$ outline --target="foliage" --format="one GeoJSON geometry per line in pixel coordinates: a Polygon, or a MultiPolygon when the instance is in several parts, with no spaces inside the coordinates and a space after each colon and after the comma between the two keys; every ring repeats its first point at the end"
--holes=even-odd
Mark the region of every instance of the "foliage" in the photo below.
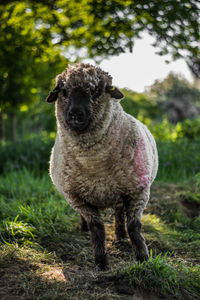
{"type": "Polygon", "coordinates": [[[193,120],[190,120],[188,119],[183,122],[178,126],[181,127],[181,128],[178,135],[180,137],[186,137],[190,139],[190,141],[191,143],[193,138],[194,140],[196,137],[200,137],[200,117],[197,118],[193,120]]]}
{"type": "Polygon", "coordinates": [[[11,242],[22,244],[29,244],[31,240],[35,239],[34,238],[35,227],[28,225],[28,224],[21,221],[18,221],[19,215],[17,215],[13,221],[7,220],[3,220],[0,230],[1,231],[0,236],[1,241],[5,242],[5,243],[9,244],[8,241],[11,242]]]}
{"type": "Polygon", "coordinates": [[[188,65],[190,69],[196,78],[200,78],[200,59],[197,57],[198,58],[194,57],[192,58],[188,61],[188,65]]]}
{"type": "Polygon", "coordinates": [[[170,123],[167,118],[163,118],[162,122],[152,122],[149,126],[151,132],[154,137],[157,141],[176,141],[180,134],[182,123],[178,123],[175,125],[170,123]]]}
{"type": "Polygon", "coordinates": [[[9,4],[4,7],[0,5],[0,15],[1,19],[0,26],[0,85],[1,89],[0,106],[0,111],[7,112],[7,111],[15,113],[21,106],[25,104],[29,107],[31,103],[38,100],[46,94],[51,84],[52,78],[67,64],[67,60],[61,56],[59,48],[55,46],[51,48],[51,44],[48,32],[43,29],[37,29],[38,23],[34,16],[34,12],[30,10],[27,1],[22,1],[19,3],[9,4]]]}
{"type": "MultiPolygon", "coordinates": [[[[31,0],[33,1],[19,1],[26,5],[26,14],[34,15],[39,30],[41,33],[44,42],[44,36],[47,44],[54,38],[54,45],[59,44],[68,47],[72,45],[78,48],[87,46],[89,56],[97,57],[97,56],[118,54],[125,51],[127,48],[132,51],[135,39],[140,36],[141,32],[145,30],[155,37],[155,44],[159,46],[161,55],[171,52],[174,57],[185,56],[189,58],[198,57],[199,49],[198,43],[199,39],[199,8],[197,0],[173,1],[128,1],[115,0],[111,2],[99,0],[82,0],[78,2],[66,0],[62,1],[55,1],[51,0],[45,1],[31,0]]],[[[14,7],[18,1],[10,0],[8,1],[1,1],[1,5],[4,9],[8,7],[14,7]]]]}
{"type": "Polygon", "coordinates": [[[149,127],[151,132],[158,142],[159,141],[175,141],[183,138],[187,138],[188,139],[188,143],[192,143],[192,140],[200,137],[200,117],[194,119],[193,120],[187,119],[182,122],[177,123],[176,125],[172,124],[165,118],[164,118],[162,122],[153,122],[149,124],[149,127]]]}
{"type": "Polygon", "coordinates": [[[174,99],[181,97],[189,97],[190,100],[198,105],[200,105],[200,91],[197,89],[185,79],[182,75],[171,72],[164,80],[156,80],[153,85],[148,88],[146,92],[148,96],[158,102],[162,103],[169,100],[174,99]]]}
{"type": "Polygon", "coordinates": [[[121,104],[124,110],[128,113],[132,115],[136,118],[148,125],[150,124],[152,119],[156,119],[158,115],[159,111],[157,103],[153,100],[149,98],[146,94],[142,93],[138,93],[130,90],[128,89],[123,89],[123,94],[124,92],[125,97],[121,102],[121,104]]]}

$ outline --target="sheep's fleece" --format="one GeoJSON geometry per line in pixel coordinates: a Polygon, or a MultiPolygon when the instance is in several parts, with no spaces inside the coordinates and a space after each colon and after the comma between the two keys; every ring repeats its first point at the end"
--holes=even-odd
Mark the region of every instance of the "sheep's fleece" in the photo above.
{"type": "Polygon", "coordinates": [[[58,190],[75,210],[81,214],[88,223],[97,215],[93,207],[98,208],[116,207],[122,205],[124,196],[126,196],[130,199],[130,203],[128,215],[129,219],[136,218],[140,220],[144,209],[149,199],[150,187],[156,175],[158,166],[158,158],[156,146],[154,139],[146,126],[136,119],[123,111],[119,99],[113,98],[106,87],[112,87],[112,77],[107,73],[98,68],[88,64],[79,63],[69,67],[61,74],[57,76],[57,87],[59,84],[60,89],[56,103],[57,134],[55,144],[52,150],[50,162],[50,175],[53,182],[58,190]],[[62,91],[65,90],[70,91],[78,87],[87,90],[94,90],[98,85],[101,79],[103,83],[103,91],[95,101],[91,100],[92,119],[87,129],[81,132],[74,131],[67,125],[65,117],[66,113],[66,107],[69,100],[62,91]]]}

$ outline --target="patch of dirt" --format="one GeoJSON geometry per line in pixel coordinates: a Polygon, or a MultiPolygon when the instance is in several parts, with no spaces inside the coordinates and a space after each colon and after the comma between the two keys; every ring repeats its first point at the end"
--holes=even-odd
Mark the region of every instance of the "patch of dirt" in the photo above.
{"type": "Polygon", "coordinates": [[[147,213],[155,214],[160,217],[166,222],[166,216],[169,220],[170,214],[170,209],[172,214],[177,212],[191,218],[197,217],[200,213],[200,204],[192,199],[190,195],[193,191],[193,187],[183,185],[167,184],[162,183],[162,184],[155,183],[152,187],[151,196],[150,200],[145,211],[147,213]]]}
{"type": "Polygon", "coordinates": [[[198,203],[189,201],[186,199],[182,201],[183,209],[184,214],[188,216],[190,218],[194,218],[198,216],[199,216],[200,212],[200,205],[198,203]]]}
{"type": "Polygon", "coordinates": [[[183,213],[190,218],[194,218],[199,216],[200,214],[200,202],[199,204],[200,195],[185,192],[186,193],[181,193],[179,197],[182,205],[183,207],[183,213]]]}

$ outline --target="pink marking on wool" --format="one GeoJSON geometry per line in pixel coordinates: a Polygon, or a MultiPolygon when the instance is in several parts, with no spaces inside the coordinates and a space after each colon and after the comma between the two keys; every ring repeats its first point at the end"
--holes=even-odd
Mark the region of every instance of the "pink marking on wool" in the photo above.
{"type": "Polygon", "coordinates": [[[149,176],[147,168],[147,163],[148,159],[146,153],[145,154],[144,142],[142,138],[140,137],[135,153],[135,163],[134,163],[136,170],[136,174],[139,176],[140,182],[141,187],[144,188],[148,187],[150,183],[149,176]]]}

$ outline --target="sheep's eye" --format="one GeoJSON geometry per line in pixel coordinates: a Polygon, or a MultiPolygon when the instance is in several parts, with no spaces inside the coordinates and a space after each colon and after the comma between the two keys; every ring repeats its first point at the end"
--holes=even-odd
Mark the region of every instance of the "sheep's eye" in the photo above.
{"type": "Polygon", "coordinates": [[[63,89],[62,92],[64,97],[67,98],[68,96],[68,91],[65,89],[63,89]]]}
{"type": "Polygon", "coordinates": [[[91,88],[90,90],[92,97],[95,93],[95,88],[91,88]]]}
{"type": "Polygon", "coordinates": [[[95,100],[101,95],[101,92],[98,87],[93,91],[95,92],[91,93],[92,95],[92,99],[95,100]]]}

